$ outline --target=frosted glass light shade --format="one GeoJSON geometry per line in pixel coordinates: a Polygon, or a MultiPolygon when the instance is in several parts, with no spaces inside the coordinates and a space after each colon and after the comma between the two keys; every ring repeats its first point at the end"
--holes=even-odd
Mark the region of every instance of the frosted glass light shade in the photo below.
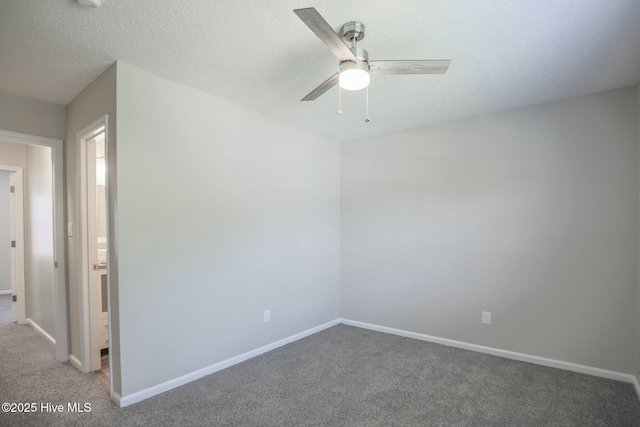
{"type": "MultiPolygon", "coordinates": [[[[367,87],[370,83],[369,66],[367,62],[362,60],[359,60],[355,62],[351,61],[345,61],[340,64],[339,86],[343,89],[353,91],[362,89],[367,87]]],[[[362,55],[366,55],[365,51],[362,55]]]]}
{"type": "Polygon", "coordinates": [[[366,70],[355,68],[342,71],[339,76],[339,84],[342,89],[353,91],[358,90],[365,88],[369,85],[370,81],[370,75],[366,70]]]}

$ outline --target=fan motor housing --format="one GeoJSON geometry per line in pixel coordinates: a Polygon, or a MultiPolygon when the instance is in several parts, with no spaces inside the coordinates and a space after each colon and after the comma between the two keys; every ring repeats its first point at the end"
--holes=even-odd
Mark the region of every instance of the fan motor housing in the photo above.
{"type": "Polygon", "coordinates": [[[368,53],[365,49],[358,47],[352,47],[354,48],[349,48],[359,61],[363,61],[368,62],[369,56],[368,58],[368,53]]]}
{"type": "Polygon", "coordinates": [[[365,49],[358,47],[349,48],[357,58],[357,62],[351,61],[342,61],[340,64],[340,72],[350,69],[361,69],[370,72],[370,67],[368,61],[368,53],[365,49]]]}
{"type": "Polygon", "coordinates": [[[357,62],[349,61],[343,61],[340,65],[340,73],[341,73],[348,70],[354,69],[358,69],[366,71],[367,73],[370,72],[370,67],[368,63],[366,61],[358,60],[357,62]]]}

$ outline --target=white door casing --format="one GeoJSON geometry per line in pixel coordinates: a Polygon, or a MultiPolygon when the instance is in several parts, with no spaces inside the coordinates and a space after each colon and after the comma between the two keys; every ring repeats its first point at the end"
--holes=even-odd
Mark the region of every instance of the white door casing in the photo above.
{"type": "Polygon", "coordinates": [[[108,313],[102,311],[102,276],[108,273],[104,260],[99,259],[97,242],[96,155],[96,146],[93,138],[103,133],[107,141],[107,116],[104,116],[77,133],[78,172],[78,202],[77,229],[80,237],[78,241],[80,258],[78,263],[80,283],[81,319],[81,370],[85,372],[95,371],[101,368],[100,350],[108,344],[109,329],[108,313]]]}
{"type": "MultiPolygon", "coordinates": [[[[98,185],[98,169],[96,164],[98,144],[102,145],[101,153],[104,153],[104,130],[85,142],[86,146],[87,215],[86,228],[87,244],[88,258],[90,310],[91,332],[91,364],[92,370],[99,370],[101,366],[100,351],[104,348],[108,348],[108,312],[103,310],[102,278],[106,273],[106,259],[100,259],[98,243],[100,215],[99,209],[105,209],[105,199],[100,203],[98,198],[105,196],[97,191],[98,185]]],[[[106,218],[106,212],[102,211],[102,219],[106,218]]],[[[104,242],[106,245],[106,236],[104,242]]],[[[100,171],[104,174],[104,170],[100,171]]]]}

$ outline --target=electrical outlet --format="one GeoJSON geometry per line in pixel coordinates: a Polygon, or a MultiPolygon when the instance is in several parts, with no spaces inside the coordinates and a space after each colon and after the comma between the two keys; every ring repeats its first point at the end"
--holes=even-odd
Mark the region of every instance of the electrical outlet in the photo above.
{"type": "Polygon", "coordinates": [[[491,312],[483,311],[482,314],[482,323],[485,324],[491,324],[491,312]]]}
{"type": "Polygon", "coordinates": [[[264,313],[264,323],[270,322],[271,318],[271,311],[269,310],[265,310],[264,313]]]}
{"type": "Polygon", "coordinates": [[[67,231],[67,235],[68,237],[72,237],[73,235],[73,223],[69,221],[67,231]]]}

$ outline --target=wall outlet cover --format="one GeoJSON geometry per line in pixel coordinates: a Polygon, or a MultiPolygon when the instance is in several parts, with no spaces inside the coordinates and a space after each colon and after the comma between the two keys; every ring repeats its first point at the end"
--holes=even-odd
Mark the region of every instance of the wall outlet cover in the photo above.
{"type": "Polygon", "coordinates": [[[491,312],[483,311],[482,314],[482,323],[485,324],[491,324],[491,312]]]}

